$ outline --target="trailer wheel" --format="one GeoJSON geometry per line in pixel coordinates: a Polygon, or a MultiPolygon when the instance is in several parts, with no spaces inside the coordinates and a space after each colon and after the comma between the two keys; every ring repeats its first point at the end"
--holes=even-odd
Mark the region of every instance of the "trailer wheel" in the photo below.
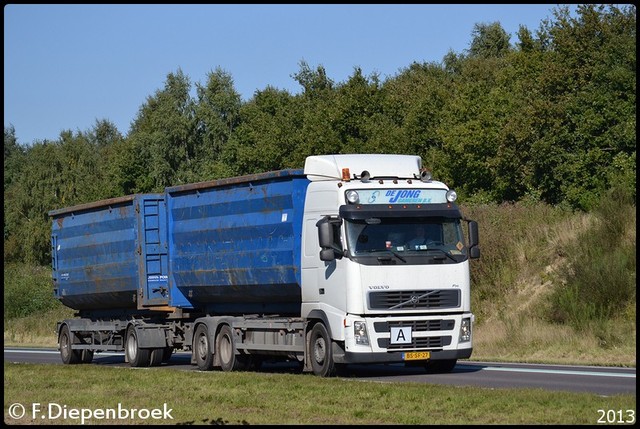
{"type": "Polygon", "coordinates": [[[309,357],[311,361],[312,370],[315,375],[323,377],[331,377],[335,375],[337,371],[337,367],[333,360],[331,349],[331,340],[327,330],[323,323],[320,322],[314,325],[311,332],[309,342],[309,357]]]}
{"type": "Polygon", "coordinates": [[[202,324],[197,327],[195,334],[192,353],[194,354],[198,368],[203,371],[210,371],[213,367],[213,350],[210,343],[207,326],[202,324]]]}
{"type": "Polygon", "coordinates": [[[125,353],[130,366],[135,367],[145,367],[150,365],[150,350],[139,348],[137,333],[134,326],[130,326],[127,332],[126,339],[125,353]]]}
{"type": "Polygon", "coordinates": [[[228,325],[223,325],[218,333],[216,340],[216,353],[217,353],[221,368],[224,371],[232,371],[245,368],[244,362],[234,353],[236,352],[232,328],[228,325]]]}
{"type": "Polygon", "coordinates": [[[65,324],[62,329],[59,336],[59,346],[60,350],[61,358],[64,364],[78,364],[81,360],[81,352],[78,350],[73,350],[72,348],[73,338],[67,325],[65,324]]]}

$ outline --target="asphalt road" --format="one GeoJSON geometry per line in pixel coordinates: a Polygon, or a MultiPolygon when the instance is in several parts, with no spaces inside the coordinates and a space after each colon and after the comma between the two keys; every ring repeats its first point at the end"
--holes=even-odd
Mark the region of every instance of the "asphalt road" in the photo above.
{"type": "MultiPolygon", "coordinates": [[[[350,365],[344,378],[382,382],[409,382],[464,386],[474,386],[492,388],[535,388],[554,391],[587,392],[605,396],[620,394],[636,394],[636,368],[625,368],[530,364],[460,361],[451,373],[443,374],[427,374],[422,368],[409,368],[402,365],[350,365]]],[[[38,349],[4,348],[4,361],[9,362],[62,364],[59,352],[54,349],[38,349]]],[[[96,353],[92,364],[115,367],[128,367],[122,353],[96,353]]],[[[197,367],[190,364],[190,353],[175,353],[168,363],[161,366],[181,370],[198,371],[197,367]]],[[[260,372],[299,372],[299,365],[286,363],[264,363],[260,372]]]]}

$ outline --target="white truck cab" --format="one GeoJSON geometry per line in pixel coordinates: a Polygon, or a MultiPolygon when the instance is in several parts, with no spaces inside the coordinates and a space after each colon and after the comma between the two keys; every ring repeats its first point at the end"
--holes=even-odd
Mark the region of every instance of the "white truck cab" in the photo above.
{"type": "Polygon", "coordinates": [[[405,155],[372,155],[329,155],[308,157],[303,171],[311,182],[306,195],[303,226],[302,277],[302,317],[310,319],[321,317],[329,330],[335,363],[388,363],[399,362],[424,364],[437,370],[450,371],[458,359],[471,357],[473,316],[470,303],[470,259],[479,257],[477,223],[469,220],[469,240],[464,239],[463,217],[455,202],[456,194],[443,183],[432,180],[429,173],[422,168],[420,157],[405,155]]]}

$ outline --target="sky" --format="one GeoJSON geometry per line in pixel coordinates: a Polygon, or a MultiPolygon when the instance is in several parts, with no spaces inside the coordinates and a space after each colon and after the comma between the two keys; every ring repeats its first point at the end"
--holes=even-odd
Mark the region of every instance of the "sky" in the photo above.
{"type": "Polygon", "coordinates": [[[142,105],[164,87],[168,74],[181,70],[190,80],[194,97],[196,83],[205,84],[209,73],[220,68],[232,77],[235,89],[245,102],[268,85],[298,95],[302,88],[293,78],[304,61],[313,71],[321,65],[334,83],[345,83],[358,67],[367,78],[377,73],[381,81],[394,77],[413,63],[441,62],[449,50],[461,55],[469,48],[475,25],[499,22],[515,44],[519,26],[524,25],[535,34],[543,20],[552,18],[558,4],[376,4],[158,4],[154,5],[104,4],[9,4],[4,6],[4,127],[13,126],[19,144],[30,145],[37,141],[58,139],[62,131],[89,132],[100,119],[112,122],[123,135],[127,134],[142,105]]]}

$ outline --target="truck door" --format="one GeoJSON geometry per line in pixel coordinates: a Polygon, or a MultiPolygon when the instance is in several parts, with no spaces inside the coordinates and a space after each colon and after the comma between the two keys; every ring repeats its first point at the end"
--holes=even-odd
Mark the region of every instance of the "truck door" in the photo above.
{"type": "Polygon", "coordinates": [[[136,208],[138,220],[138,250],[140,278],[138,296],[138,308],[145,308],[168,305],[169,296],[168,275],[168,258],[166,210],[166,204],[163,195],[143,195],[138,199],[136,208]]]}

